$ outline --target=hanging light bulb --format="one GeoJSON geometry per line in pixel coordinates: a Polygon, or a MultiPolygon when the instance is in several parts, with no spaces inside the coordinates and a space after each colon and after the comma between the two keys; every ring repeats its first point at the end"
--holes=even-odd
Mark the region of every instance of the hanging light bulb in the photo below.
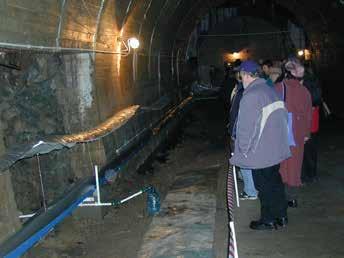
{"type": "Polygon", "coordinates": [[[300,56],[300,57],[304,56],[304,50],[299,50],[298,52],[298,56],[300,56]]]}
{"type": "Polygon", "coordinates": [[[307,49],[305,49],[304,52],[305,60],[310,60],[312,55],[311,51],[307,49]]]}
{"type": "Polygon", "coordinates": [[[233,58],[237,59],[240,58],[240,53],[238,52],[234,52],[233,54],[233,58]]]}
{"type": "Polygon", "coordinates": [[[134,37],[130,38],[129,37],[128,43],[130,47],[130,48],[135,49],[137,49],[140,45],[140,43],[138,39],[134,37]]]}

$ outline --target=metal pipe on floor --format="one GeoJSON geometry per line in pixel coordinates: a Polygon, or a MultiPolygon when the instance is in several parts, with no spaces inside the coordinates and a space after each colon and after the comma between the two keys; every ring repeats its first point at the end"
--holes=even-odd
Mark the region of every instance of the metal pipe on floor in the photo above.
{"type": "Polygon", "coordinates": [[[26,223],[24,225],[17,233],[0,245],[0,257],[10,258],[19,257],[23,254],[46,235],[59,223],[72,213],[85,198],[91,196],[95,189],[93,182],[93,178],[86,178],[67,192],[63,199],[59,200],[48,208],[46,212],[42,209],[26,223]]]}

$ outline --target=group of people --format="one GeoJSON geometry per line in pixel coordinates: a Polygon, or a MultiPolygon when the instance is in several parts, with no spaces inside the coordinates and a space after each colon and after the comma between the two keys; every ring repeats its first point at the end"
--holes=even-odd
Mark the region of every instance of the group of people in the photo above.
{"type": "Polygon", "coordinates": [[[316,168],[317,158],[317,133],[319,129],[319,107],[321,103],[321,95],[320,88],[309,64],[305,64],[296,58],[290,58],[282,62],[274,62],[267,60],[259,64],[250,60],[242,62],[238,59],[234,64],[236,83],[231,95],[228,130],[231,137],[231,148],[232,156],[230,160],[231,164],[239,168],[244,184],[244,188],[239,198],[255,200],[259,196],[261,207],[261,214],[260,219],[250,222],[250,228],[255,230],[276,229],[280,226],[284,227],[288,224],[287,207],[298,207],[297,197],[298,189],[303,185],[317,180],[316,168]]]}

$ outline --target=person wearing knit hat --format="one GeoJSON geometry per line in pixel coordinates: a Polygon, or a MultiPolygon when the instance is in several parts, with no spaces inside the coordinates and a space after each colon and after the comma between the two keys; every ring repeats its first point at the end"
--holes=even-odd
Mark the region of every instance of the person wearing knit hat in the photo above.
{"type": "Polygon", "coordinates": [[[296,59],[292,59],[286,62],[288,63],[285,64],[285,68],[287,72],[288,72],[294,77],[297,79],[302,79],[304,76],[304,71],[305,71],[304,67],[300,62],[300,61],[296,59]]]}

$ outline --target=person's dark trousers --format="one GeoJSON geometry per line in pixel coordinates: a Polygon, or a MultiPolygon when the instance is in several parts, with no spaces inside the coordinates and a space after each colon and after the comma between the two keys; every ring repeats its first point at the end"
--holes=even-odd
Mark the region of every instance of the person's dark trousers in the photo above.
{"type": "Polygon", "coordinates": [[[316,133],[312,134],[309,140],[305,143],[304,148],[304,155],[302,169],[302,173],[301,178],[303,183],[307,183],[312,182],[316,179],[317,179],[317,163],[318,149],[317,151],[318,145],[318,138],[316,133]]]}
{"type": "Polygon", "coordinates": [[[260,200],[261,206],[261,221],[265,223],[273,222],[277,218],[287,217],[287,203],[285,195],[284,185],[282,181],[281,177],[279,173],[280,164],[274,166],[266,168],[260,169],[253,169],[252,173],[256,189],[260,192],[258,195],[260,200]]]}

